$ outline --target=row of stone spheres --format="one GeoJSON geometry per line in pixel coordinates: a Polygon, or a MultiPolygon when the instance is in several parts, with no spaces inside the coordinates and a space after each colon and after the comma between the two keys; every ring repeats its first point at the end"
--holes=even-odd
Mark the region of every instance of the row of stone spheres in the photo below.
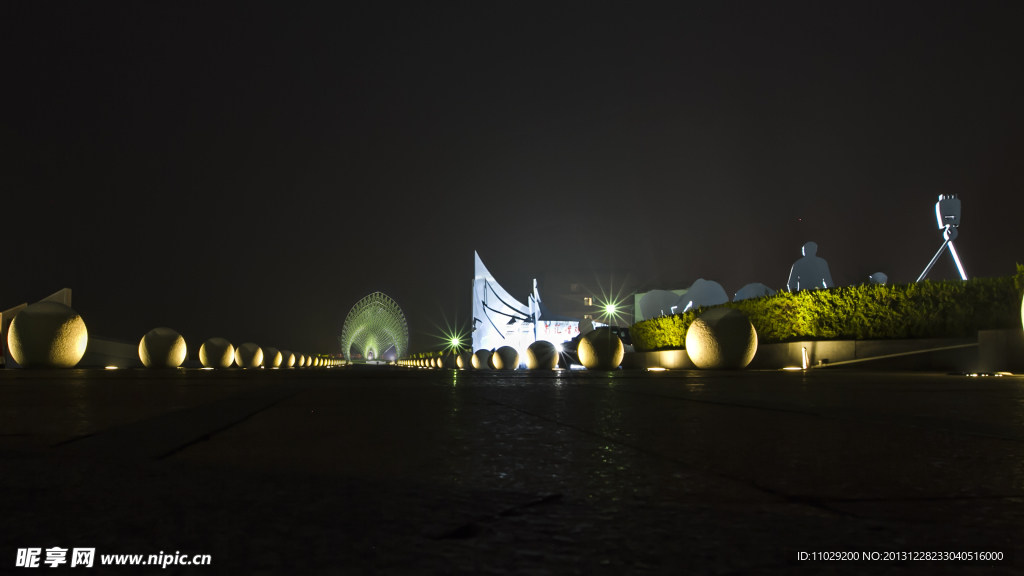
{"type": "MultiPolygon", "coordinates": [[[[693,364],[700,369],[741,369],[749,365],[756,353],[758,342],[756,331],[747,317],[738,310],[726,308],[714,308],[705,312],[690,325],[685,338],[685,348],[693,364]]],[[[519,352],[511,346],[503,346],[493,351],[484,349],[476,351],[424,359],[400,360],[402,366],[472,370],[517,370],[520,364],[519,352]]],[[[599,328],[586,333],[580,340],[577,352],[580,363],[588,370],[615,370],[622,362],[625,352],[621,339],[608,328],[599,328]]],[[[551,370],[557,367],[559,356],[554,345],[546,341],[534,341],[526,350],[525,364],[528,370],[551,370]]]]}
{"type": "MultiPolygon", "coordinates": [[[[236,348],[225,338],[216,337],[208,340],[201,345],[199,352],[199,358],[204,368],[226,369],[235,365],[240,368],[261,368],[329,367],[344,365],[344,361],[339,359],[314,357],[269,347],[262,348],[254,343],[244,343],[236,348]]],[[[146,367],[157,368],[174,368],[180,366],[185,360],[187,352],[184,338],[173,329],[163,327],[153,329],[142,338],[139,345],[139,358],[146,367]]]]}
{"type": "MultiPolygon", "coordinates": [[[[82,317],[71,308],[59,302],[43,301],[28,306],[15,316],[8,331],[8,348],[13,359],[23,368],[71,368],[77,365],[85,354],[88,344],[88,331],[82,317]]],[[[344,360],[310,356],[269,347],[263,348],[253,343],[245,343],[236,348],[224,338],[210,338],[199,349],[199,359],[205,368],[228,368],[234,365],[243,368],[331,367],[345,365],[344,360]]],[[[177,368],[183,364],[187,356],[185,339],[173,329],[162,327],[149,331],[140,341],[138,352],[143,365],[150,368],[177,368]]]]}
{"type": "MultiPolygon", "coordinates": [[[[88,331],[80,315],[71,308],[59,302],[43,301],[28,306],[15,317],[8,331],[8,349],[16,363],[25,368],[68,368],[76,366],[85,354],[88,342],[88,331]]],[[[702,369],[738,369],[746,367],[752,360],[757,350],[757,333],[747,317],[737,310],[728,308],[712,308],[704,313],[691,324],[685,336],[685,348],[694,365],[702,369]]],[[[226,338],[210,338],[200,346],[199,359],[204,368],[283,368],[343,366],[346,360],[310,356],[270,347],[262,348],[251,341],[235,348],[226,338]]],[[[398,360],[399,365],[437,368],[515,370],[520,366],[520,355],[514,347],[504,346],[494,351],[482,350],[427,359],[398,360]]],[[[187,356],[185,339],[173,329],[163,327],[150,330],[141,340],[137,351],[144,366],[152,368],[176,368],[183,364],[187,356]]],[[[622,342],[609,328],[600,328],[589,332],[581,338],[577,351],[581,365],[590,370],[610,370],[619,367],[625,354],[622,342]]],[[[559,356],[554,345],[546,341],[536,341],[529,346],[524,361],[529,370],[551,370],[557,366],[559,356]]]]}

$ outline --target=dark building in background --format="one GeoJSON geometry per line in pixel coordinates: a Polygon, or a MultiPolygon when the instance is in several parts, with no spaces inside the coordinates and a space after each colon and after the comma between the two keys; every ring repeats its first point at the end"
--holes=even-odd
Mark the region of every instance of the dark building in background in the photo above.
{"type": "Polygon", "coordinates": [[[545,304],[553,313],[581,319],[590,319],[615,326],[628,326],[632,323],[633,313],[633,294],[639,285],[637,276],[629,271],[619,272],[584,270],[558,270],[544,273],[538,281],[539,287],[545,304]],[[617,314],[610,318],[604,306],[609,304],[615,304],[617,314]]]}

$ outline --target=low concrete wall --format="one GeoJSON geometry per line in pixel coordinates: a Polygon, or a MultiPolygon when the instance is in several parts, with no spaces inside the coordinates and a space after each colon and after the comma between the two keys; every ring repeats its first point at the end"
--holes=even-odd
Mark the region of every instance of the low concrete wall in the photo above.
{"type": "MultiPolygon", "coordinates": [[[[808,356],[808,367],[820,367],[839,362],[864,359],[870,360],[838,366],[837,369],[942,371],[971,372],[979,370],[979,347],[971,347],[920,353],[892,358],[871,359],[882,356],[979,343],[977,338],[957,339],[854,340],[814,341],[803,341],[759,345],[756,355],[748,368],[773,370],[788,367],[802,367],[802,356],[805,348],[808,356]]],[[[670,351],[626,353],[622,364],[623,368],[636,368],[697,369],[683,349],[670,351]]],[[[991,337],[1000,342],[1009,342],[1004,347],[1015,350],[1015,335],[998,335],[991,337]]],[[[1024,331],[1019,331],[1020,360],[1024,364],[1024,331]]],[[[1012,371],[1009,367],[999,370],[1012,371]]],[[[992,332],[1012,332],[1008,331],[987,331],[992,332]]]]}
{"type": "MultiPolygon", "coordinates": [[[[978,343],[976,338],[953,339],[938,338],[934,339],[867,340],[807,341],[760,345],[754,359],[749,367],[753,369],[778,369],[786,367],[803,367],[803,351],[806,347],[809,368],[829,364],[953,346],[978,343]]],[[[845,369],[941,371],[960,371],[965,372],[978,370],[978,348],[972,347],[873,360],[843,365],[845,369]]]]}
{"type": "Polygon", "coordinates": [[[978,371],[985,372],[1024,372],[1024,329],[1007,329],[1005,330],[987,330],[979,331],[978,366],[978,371]]]}
{"type": "Polygon", "coordinates": [[[697,369],[690,359],[685,350],[666,350],[668,351],[646,352],[638,352],[626,353],[621,365],[625,368],[660,368],[684,370],[692,370],[697,369]]]}
{"type": "Polygon", "coordinates": [[[81,368],[91,368],[113,366],[120,368],[132,368],[143,367],[138,350],[140,345],[112,339],[90,336],[85,354],[76,367],[81,368]]]}

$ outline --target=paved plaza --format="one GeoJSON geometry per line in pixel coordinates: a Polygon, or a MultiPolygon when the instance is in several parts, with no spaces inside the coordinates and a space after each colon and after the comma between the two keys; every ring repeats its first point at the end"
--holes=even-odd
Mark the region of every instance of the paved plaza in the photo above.
{"type": "Polygon", "coordinates": [[[349,367],[329,370],[232,370],[0,371],[0,572],[33,573],[14,566],[17,548],[96,547],[97,561],[85,574],[681,574],[825,574],[843,573],[1016,574],[1024,571],[1016,550],[1024,533],[1024,378],[823,370],[806,372],[463,372],[393,368],[349,367]],[[908,561],[800,562],[800,551],[1002,551],[1009,560],[1001,564],[908,561]],[[176,553],[211,555],[210,567],[100,566],[99,555],[176,553]]]}

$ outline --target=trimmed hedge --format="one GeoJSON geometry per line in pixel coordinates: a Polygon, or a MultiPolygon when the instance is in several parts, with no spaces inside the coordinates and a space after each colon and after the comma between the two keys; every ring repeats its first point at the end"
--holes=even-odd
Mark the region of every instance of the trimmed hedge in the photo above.
{"type": "MultiPolygon", "coordinates": [[[[984,329],[1000,329],[1021,327],[1021,297],[1024,292],[1024,266],[1018,265],[1016,275],[996,278],[977,278],[966,281],[925,282],[900,285],[863,285],[811,291],[787,292],[755,299],[726,303],[721,306],[742,310],[750,319],[762,343],[823,339],[877,339],[969,337],[984,329]]],[[[684,313],[641,321],[631,327],[630,334],[636,351],[643,351],[684,348],[686,329],[706,307],[684,313]]]]}

